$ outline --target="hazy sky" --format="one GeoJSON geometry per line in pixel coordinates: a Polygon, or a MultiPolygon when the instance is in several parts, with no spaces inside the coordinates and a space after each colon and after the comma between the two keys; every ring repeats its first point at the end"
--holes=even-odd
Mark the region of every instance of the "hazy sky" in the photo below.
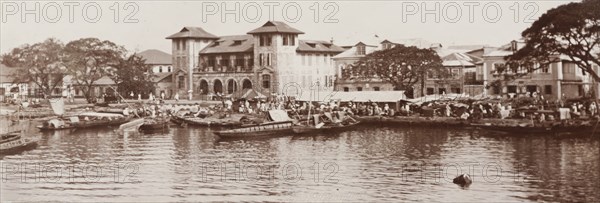
{"type": "Polygon", "coordinates": [[[240,35],[260,26],[271,18],[278,21],[282,21],[306,33],[299,39],[326,40],[333,38],[337,45],[352,45],[377,35],[383,38],[421,38],[433,42],[438,42],[445,46],[455,45],[482,44],[498,46],[520,37],[520,33],[542,14],[549,9],[570,1],[381,1],[290,1],[286,2],[266,1],[94,1],[88,2],[66,1],[1,1],[0,3],[0,52],[5,53],[23,44],[40,42],[49,37],[55,37],[66,43],[71,40],[87,37],[95,37],[111,41],[123,45],[130,51],[142,51],[148,49],[158,49],[170,53],[171,43],[164,38],[177,32],[184,26],[198,26],[216,35],[240,35]],[[240,22],[236,22],[236,13],[240,22]],[[36,2],[39,6],[36,11],[36,2]],[[236,3],[239,7],[236,12],[236,3]]]}

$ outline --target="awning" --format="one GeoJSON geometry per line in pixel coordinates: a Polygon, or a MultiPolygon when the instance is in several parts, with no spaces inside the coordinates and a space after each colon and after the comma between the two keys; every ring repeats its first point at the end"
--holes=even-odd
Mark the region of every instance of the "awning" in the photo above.
{"type": "Polygon", "coordinates": [[[338,92],[335,91],[331,92],[318,92],[314,94],[305,93],[301,94],[299,98],[295,100],[303,101],[328,102],[332,100],[336,101],[347,102],[351,101],[356,102],[369,102],[367,101],[376,102],[396,102],[402,100],[406,100],[406,96],[404,95],[404,91],[365,91],[343,92],[338,92]]]}

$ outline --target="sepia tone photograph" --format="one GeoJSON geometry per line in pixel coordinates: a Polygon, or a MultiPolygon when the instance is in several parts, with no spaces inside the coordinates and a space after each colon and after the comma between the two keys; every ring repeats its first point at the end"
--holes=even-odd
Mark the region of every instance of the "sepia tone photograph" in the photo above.
{"type": "Polygon", "coordinates": [[[600,0],[510,0],[456,1],[443,0],[249,1],[142,1],[112,0],[90,1],[0,0],[0,202],[600,202],[600,6],[600,0]]]}

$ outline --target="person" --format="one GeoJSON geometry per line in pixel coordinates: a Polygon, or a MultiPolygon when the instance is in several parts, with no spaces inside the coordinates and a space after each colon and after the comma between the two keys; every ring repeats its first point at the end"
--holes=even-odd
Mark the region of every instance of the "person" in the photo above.
{"type": "Polygon", "coordinates": [[[165,93],[163,92],[161,92],[161,99],[164,100],[165,98],[165,93]]]}
{"type": "Polygon", "coordinates": [[[138,101],[141,101],[141,93],[138,93],[138,101]]]}
{"type": "Polygon", "coordinates": [[[192,89],[188,90],[188,100],[192,100],[192,95],[193,91],[191,90],[192,89]]]}
{"type": "Polygon", "coordinates": [[[130,93],[130,98],[133,99],[134,99],[134,95],[135,96],[132,90],[130,93]]]}
{"type": "Polygon", "coordinates": [[[174,96],[174,98],[176,101],[177,103],[179,99],[179,95],[177,92],[174,96]]]}

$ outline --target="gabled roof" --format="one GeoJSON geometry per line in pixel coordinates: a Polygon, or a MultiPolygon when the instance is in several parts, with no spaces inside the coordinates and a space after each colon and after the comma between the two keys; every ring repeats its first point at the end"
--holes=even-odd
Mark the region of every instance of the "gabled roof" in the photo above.
{"type": "Polygon", "coordinates": [[[291,27],[288,25],[282,22],[276,21],[269,21],[260,27],[248,32],[247,34],[251,34],[270,33],[284,33],[299,34],[303,34],[305,33],[301,31],[291,27]]]}
{"type": "Polygon", "coordinates": [[[482,61],[482,58],[477,57],[470,54],[458,52],[454,52],[442,58],[443,62],[443,66],[475,66],[478,62],[482,61]]]}
{"type": "MultiPolygon", "coordinates": [[[[364,55],[358,55],[356,46],[352,46],[351,48],[347,49],[341,53],[331,58],[335,59],[348,58],[364,57],[364,55]]],[[[378,50],[380,50],[377,48],[379,47],[366,45],[365,48],[366,54],[369,54],[378,50]]]]}
{"type": "Polygon", "coordinates": [[[209,44],[207,47],[200,51],[201,54],[226,53],[231,53],[248,52],[253,51],[254,43],[252,35],[237,35],[235,36],[223,36],[209,44]]]}
{"type": "Polygon", "coordinates": [[[152,79],[153,82],[157,83],[166,78],[172,76],[173,73],[168,72],[166,73],[154,73],[154,77],[152,79]]]}
{"type": "Polygon", "coordinates": [[[179,32],[171,35],[166,38],[167,39],[187,38],[202,39],[218,39],[218,37],[217,36],[210,33],[199,27],[185,27],[179,32]]]}
{"type": "Polygon", "coordinates": [[[346,50],[336,45],[326,41],[308,40],[299,40],[298,48],[295,50],[298,52],[323,52],[340,53],[346,50]]]}
{"type": "Polygon", "coordinates": [[[169,54],[159,50],[153,49],[149,49],[151,50],[146,50],[136,54],[146,60],[146,64],[172,64],[172,56],[169,54]]]}

